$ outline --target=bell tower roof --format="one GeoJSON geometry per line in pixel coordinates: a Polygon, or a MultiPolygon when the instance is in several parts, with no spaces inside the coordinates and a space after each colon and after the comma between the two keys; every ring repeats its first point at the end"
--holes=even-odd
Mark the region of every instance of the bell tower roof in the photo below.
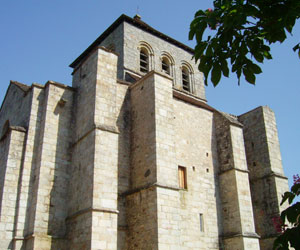
{"type": "Polygon", "coordinates": [[[92,52],[96,47],[100,45],[100,43],[118,27],[121,23],[126,22],[142,30],[160,38],[192,54],[193,54],[194,50],[188,46],[164,34],[153,28],[141,20],[141,16],[136,14],[134,18],[132,18],[124,14],[122,14],[119,18],[102,33],[86,50],[69,65],[72,68],[76,68],[78,64],[92,52]]]}

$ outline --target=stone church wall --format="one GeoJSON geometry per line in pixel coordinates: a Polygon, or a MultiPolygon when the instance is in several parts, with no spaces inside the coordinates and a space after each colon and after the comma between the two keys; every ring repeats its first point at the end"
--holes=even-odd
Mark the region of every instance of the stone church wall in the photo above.
{"type": "Polygon", "coordinates": [[[213,120],[213,112],[197,107],[177,99],[174,99],[173,103],[174,107],[174,112],[176,156],[177,165],[186,167],[187,173],[187,190],[183,190],[179,191],[180,196],[181,238],[182,249],[217,249],[219,245],[219,236],[221,228],[220,215],[218,212],[218,206],[220,206],[220,200],[218,186],[218,166],[216,142],[213,120]],[[200,227],[200,214],[202,214],[204,224],[202,233],[200,227]]]}
{"type": "Polygon", "coordinates": [[[0,128],[0,138],[3,132],[4,124],[8,121],[14,126],[18,126],[26,128],[28,127],[29,118],[31,105],[32,94],[31,91],[27,91],[27,92],[23,90],[19,87],[14,84],[11,84],[8,91],[7,90],[7,95],[1,107],[0,128]]]}
{"type": "Polygon", "coordinates": [[[162,56],[165,52],[172,60],[173,58],[172,67],[173,73],[172,77],[174,86],[179,89],[182,89],[181,84],[182,79],[181,72],[181,68],[183,62],[187,62],[191,67],[193,72],[193,76],[194,90],[193,94],[205,100],[205,92],[202,75],[198,70],[195,64],[191,54],[179,48],[174,45],[170,44],[165,41],[142,30],[137,28],[130,24],[124,22],[124,69],[134,72],[139,72],[139,74],[144,75],[144,74],[140,72],[139,63],[139,57],[140,49],[141,44],[147,44],[152,50],[150,57],[150,71],[154,70],[158,72],[162,72],[161,63],[162,56]]]}

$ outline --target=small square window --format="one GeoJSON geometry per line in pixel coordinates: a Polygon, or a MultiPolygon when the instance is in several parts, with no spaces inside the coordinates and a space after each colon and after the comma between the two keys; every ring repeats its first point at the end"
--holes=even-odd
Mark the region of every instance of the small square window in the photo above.
{"type": "Polygon", "coordinates": [[[185,167],[179,166],[178,169],[179,186],[180,189],[187,189],[187,182],[186,169],[185,167]]]}

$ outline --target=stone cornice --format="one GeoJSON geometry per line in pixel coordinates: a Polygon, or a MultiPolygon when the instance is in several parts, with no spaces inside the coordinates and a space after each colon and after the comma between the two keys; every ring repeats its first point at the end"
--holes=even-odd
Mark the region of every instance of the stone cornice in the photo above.
{"type": "Polygon", "coordinates": [[[100,130],[113,133],[118,134],[120,133],[117,127],[115,126],[108,125],[102,124],[94,124],[94,126],[93,126],[78,139],[73,143],[72,147],[76,146],[77,144],[78,143],[86,137],[92,132],[97,129],[100,130]]]}
{"type": "Polygon", "coordinates": [[[136,82],[128,87],[131,89],[136,87],[145,81],[145,80],[153,75],[155,75],[155,74],[165,78],[171,81],[173,81],[173,79],[167,75],[161,73],[154,70],[153,70],[149,72],[136,82]]]}
{"type": "Polygon", "coordinates": [[[0,142],[4,140],[11,131],[16,131],[26,133],[27,131],[28,130],[23,127],[17,126],[10,126],[2,135],[0,139],[0,142]]]}
{"type": "Polygon", "coordinates": [[[88,207],[90,208],[86,208],[78,211],[67,217],[66,220],[71,220],[76,218],[77,217],[87,213],[96,212],[108,213],[117,214],[119,213],[119,211],[115,209],[105,208],[98,208],[88,207]]]}
{"type": "Polygon", "coordinates": [[[249,170],[241,169],[234,167],[232,167],[230,168],[219,172],[218,175],[221,175],[227,172],[234,170],[245,173],[249,174],[249,170]]]}
{"type": "Polygon", "coordinates": [[[276,177],[287,180],[289,179],[285,176],[281,174],[273,172],[269,173],[268,173],[260,177],[254,178],[250,178],[250,182],[254,182],[264,179],[272,177],[276,177]]]}
{"type": "Polygon", "coordinates": [[[143,190],[146,190],[151,188],[156,187],[167,189],[174,190],[176,191],[183,190],[178,187],[165,185],[160,183],[155,182],[153,183],[152,183],[139,187],[133,189],[122,193],[118,195],[123,196],[127,196],[132,194],[137,193],[143,190]]]}
{"type": "Polygon", "coordinates": [[[260,239],[260,236],[258,234],[250,232],[247,232],[243,233],[239,233],[225,234],[221,236],[222,237],[220,238],[227,239],[238,237],[249,238],[253,238],[260,239]]]}

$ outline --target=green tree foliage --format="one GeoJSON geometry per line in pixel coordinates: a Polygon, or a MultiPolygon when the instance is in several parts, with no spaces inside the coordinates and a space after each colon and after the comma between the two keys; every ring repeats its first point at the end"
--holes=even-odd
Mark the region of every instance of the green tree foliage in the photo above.
{"type": "MultiPolygon", "coordinates": [[[[256,75],[262,72],[260,67],[255,63],[263,63],[265,59],[272,59],[269,45],[278,42],[283,43],[287,37],[286,32],[291,33],[296,21],[300,16],[300,0],[213,0],[214,9],[200,10],[196,12],[195,17],[190,26],[189,40],[196,39],[195,53],[194,57],[196,61],[200,60],[199,70],[204,73],[206,86],[209,74],[211,73],[211,82],[216,86],[220,81],[222,74],[227,77],[229,76],[229,71],[228,62],[231,66],[231,71],[236,73],[239,85],[242,73],[250,84],[255,84],[256,75]],[[206,29],[211,29],[215,35],[209,36],[204,41],[203,36],[206,29]]],[[[294,51],[297,51],[300,59],[300,43],[294,47],[294,51]]]]}
{"type": "Polygon", "coordinates": [[[300,195],[300,179],[299,175],[294,175],[294,184],[291,188],[291,192],[285,192],[281,201],[281,205],[287,201],[289,202],[289,207],[282,212],[279,218],[274,220],[276,229],[280,234],[274,242],[273,249],[276,250],[289,250],[289,245],[295,249],[300,249],[300,202],[293,203],[295,197],[300,195]],[[290,226],[286,225],[286,222],[288,222],[290,226]]]}

